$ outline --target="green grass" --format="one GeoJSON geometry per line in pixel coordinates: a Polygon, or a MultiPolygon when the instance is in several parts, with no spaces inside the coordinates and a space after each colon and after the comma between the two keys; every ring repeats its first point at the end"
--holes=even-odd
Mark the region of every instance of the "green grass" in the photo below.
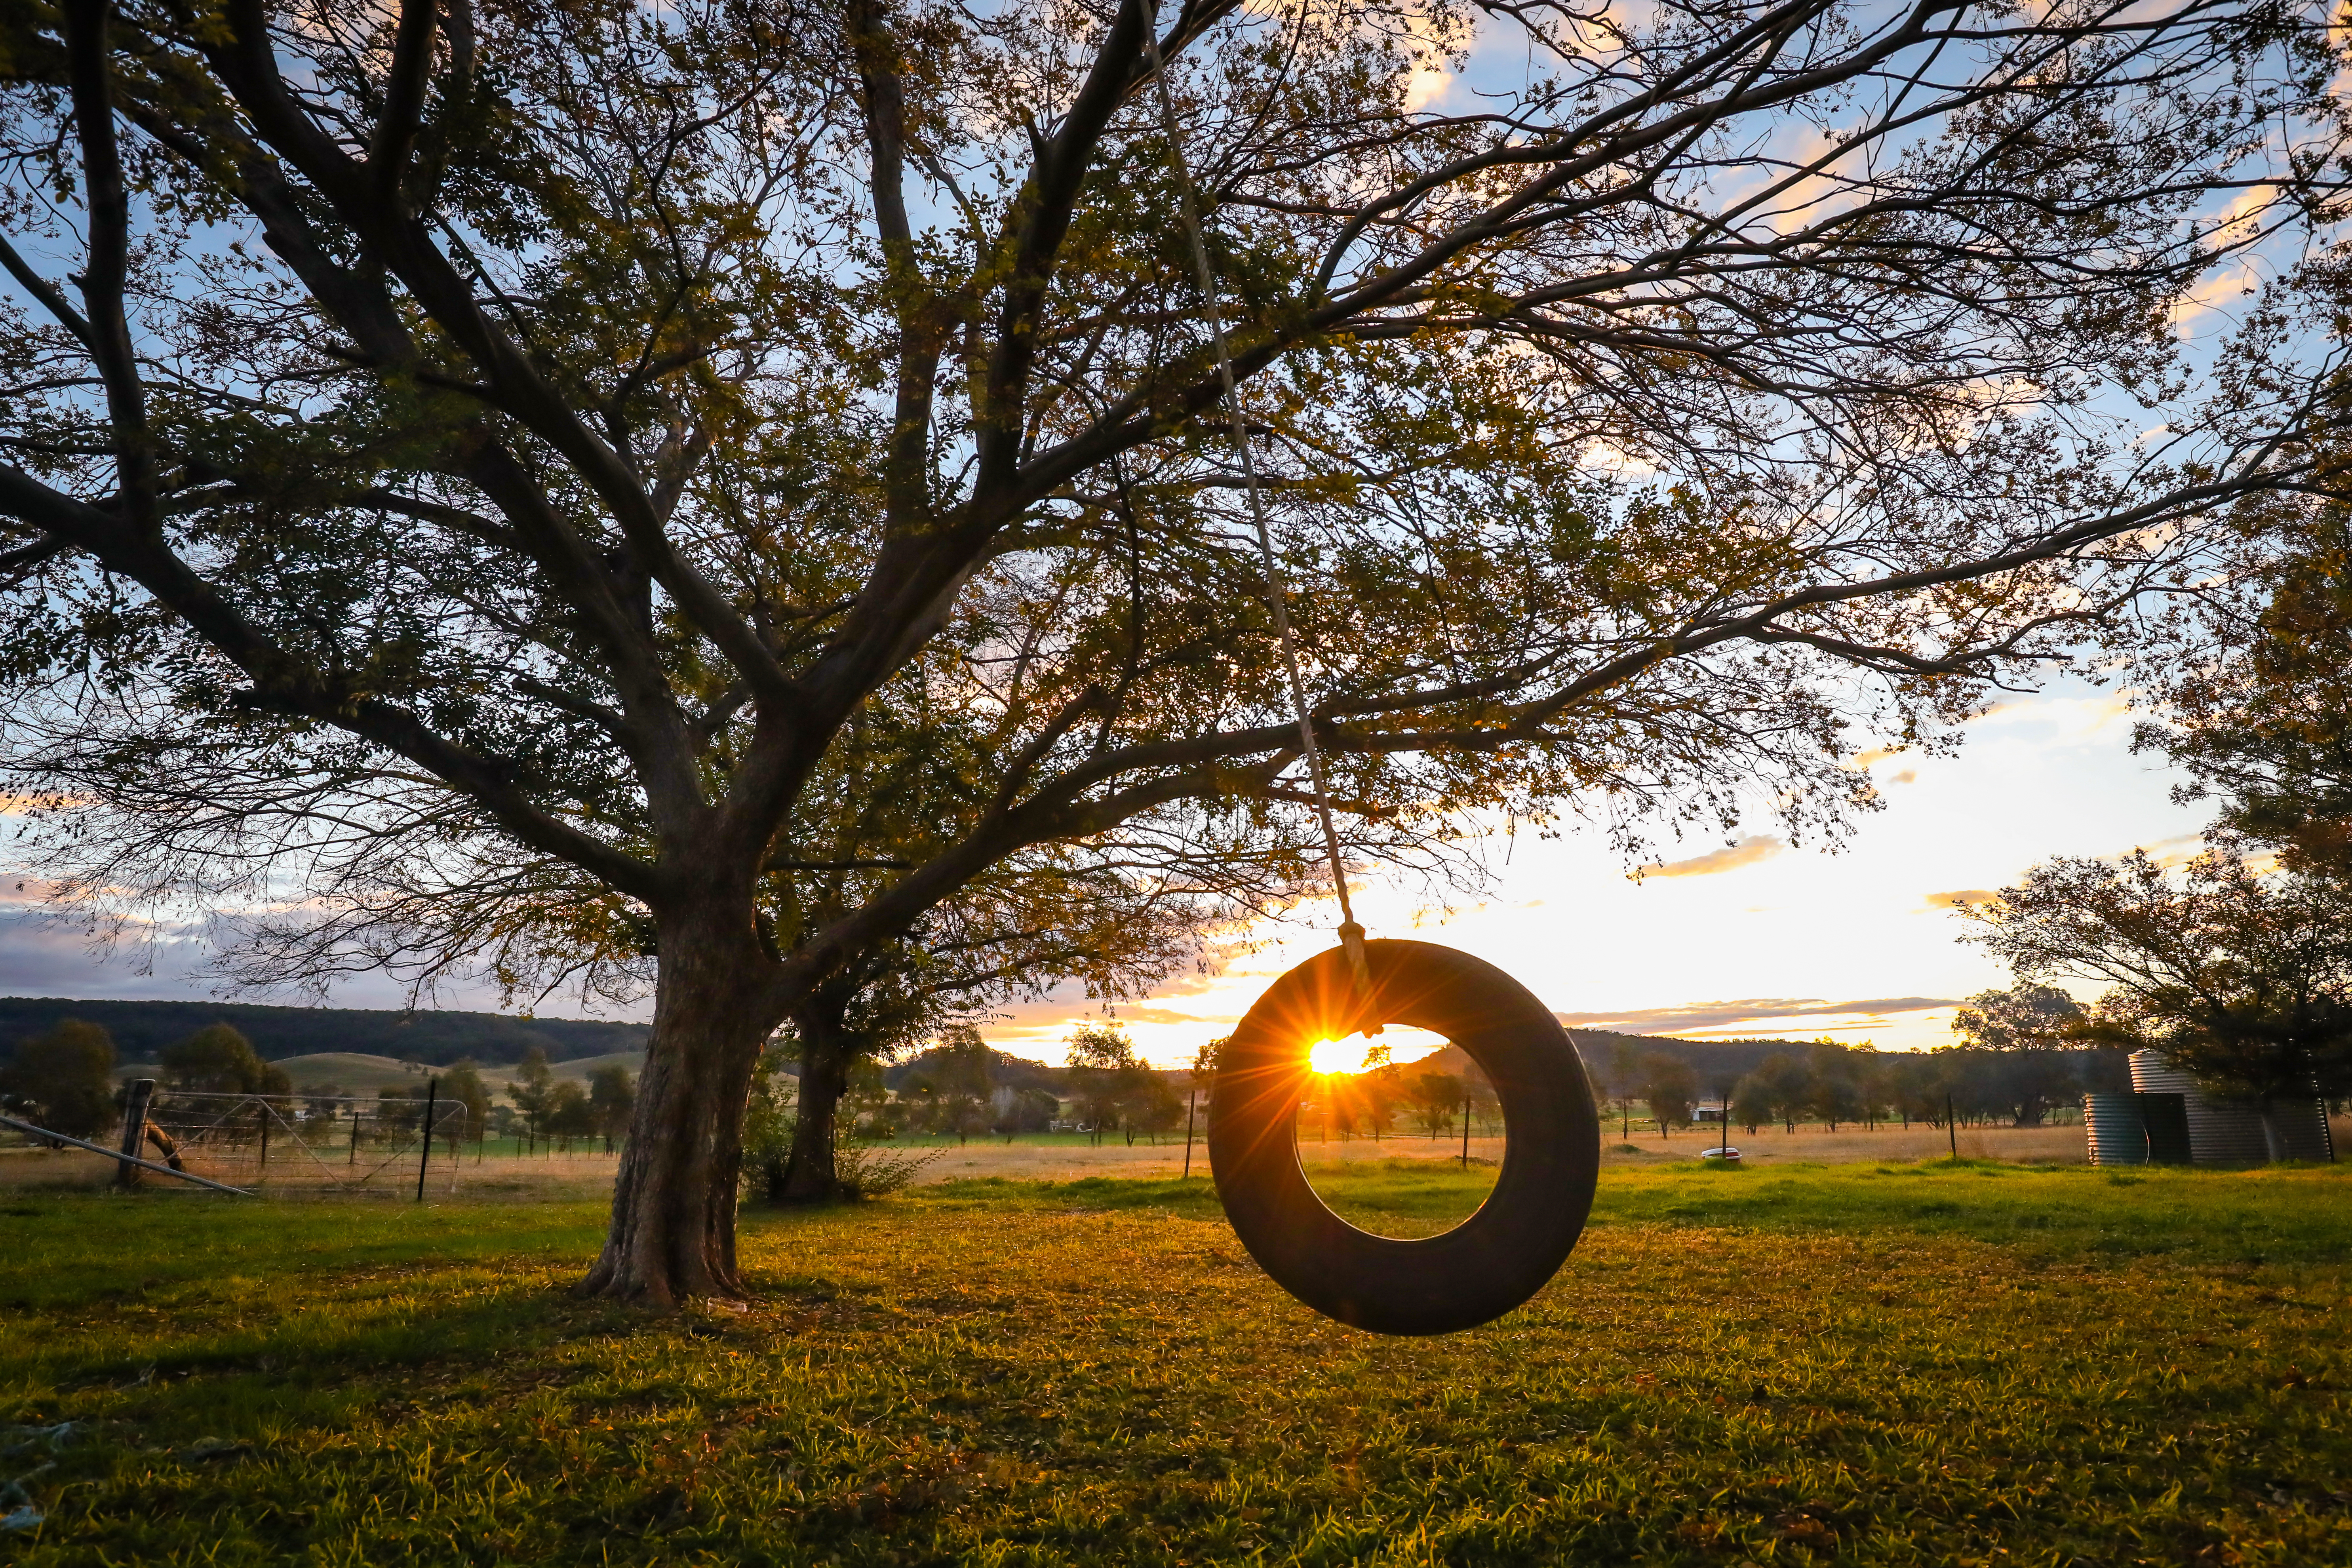
{"type": "MultiPolygon", "coordinates": [[[[0,1433],[0,1479],[27,1473],[47,1522],[0,1540],[5,1563],[968,1563],[2304,1564],[2352,1562],[2352,1431],[2344,1405],[2352,1181],[2333,1170],[2137,1174],[1944,1165],[1607,1172],[1587,1239],[1549,1289],[1500,1324],[1434,1341],[1386,1341],[1326,1323],[1288,1300],[1247,1261],[1202,1182],[956,1183],[855,1209],[746,1215],[741,1250],[761,1300],[751,1311],[653,1317],[566,1295],[602,1228],[593,1205],[248,1204],[196,1197],[19,1196],[0,1201],[0,1425],[77,1424],[66,1447],[0,1433]]],[[[1403,1163],[1320,1178],[1336,1205],[1399,1224],[1461,1212],[1492,1172],[1403,1163]]]]}

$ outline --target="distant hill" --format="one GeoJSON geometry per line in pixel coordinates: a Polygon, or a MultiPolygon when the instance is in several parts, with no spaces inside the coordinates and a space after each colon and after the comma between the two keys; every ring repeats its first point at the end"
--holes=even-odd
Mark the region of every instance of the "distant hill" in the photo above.
{"type": "Polygon", "coordinates": [[[484,1064],[519,1062],[532,1045],[544,1050],[551,1063],[644,1049],[650,1030],[643,1024],[508,1016],[454,1011],[399,1011],[284,1006],[201,1001],[99,1001],[0,997],[0,1053],[12,1053],[16,1041],[44,1033],[62,1018],[76,1017],[108,1029],[121,1059],[152,1061],[163,1048],[216,1021],[237,1027],[265,1059],[331,1054],[353,1054],[444,1066],[467,1057],[484,1064]]]}

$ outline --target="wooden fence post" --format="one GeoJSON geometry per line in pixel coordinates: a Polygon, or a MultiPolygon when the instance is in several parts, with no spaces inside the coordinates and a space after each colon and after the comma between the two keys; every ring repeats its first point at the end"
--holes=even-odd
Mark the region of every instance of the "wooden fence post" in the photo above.
{"type": "Polygon", "coordinates": [[[424,1200],[427,1170],[433,1136],[437,1089],[437,1079],[428,1079],[428,1097],[423,1119],[419,1169],[415,1201],[421,1204],[424,1200]]]}
{"type": "Polygon", "coordinates": [[[136,1188],[140,1184],[140,1167],[131,1162],[139,1158],[155,1082],[152,1078],[134,1080],[129,1085],[121,1143],[121,1152],[125,1158],[118,1166],[116,1184],[125,1189],[136,1188]]]}

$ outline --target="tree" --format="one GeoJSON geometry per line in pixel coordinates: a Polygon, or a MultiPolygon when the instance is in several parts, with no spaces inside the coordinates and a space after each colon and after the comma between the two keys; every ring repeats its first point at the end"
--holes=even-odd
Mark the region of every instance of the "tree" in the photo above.
{"type": "Polygon", "coordinates": [[[961,1143],[968,1141],[972,1131],[982,1130],[993,1085],[993,1054],[977,1028],[969,1023],[958,1023],[941,1032],[933,1048],[932,1078],[942,1130],[953,1131],[961,1143]]]}
{"type": "Polygon", "coordinates": [[[1484,1125],[1491,1134],[1500,1119],[1501,1110],[1498,1095],[1482,1069],[1474,1061],[1463,1075],[1465,1098],[1465,1113],[1473,1129],[1484,1125]]]}
{"type": "Polygon", "coordinates": [[[108,1031],[98,1026],[68,1017],[34,1039],[18,1041],[11,1058],[0,1068],[0,1100],[21,1109],[38,1124],[55,1132],[88,1139],[108,1130],[115,1116],[111,1075],[117,1053],[108,1031]]]}
{"type": "Polygon", "coordinates": [[[262,1060],[243,1034],[227,1024],[211,1024],[182,1041],[163,1048],[158,1058],[168,1083],[176,1088],[201,1092],[263,1095],[278,1099],[292,1094],[292,1083],[284,1069],[262,1060]]]}
{"type": "Polygon", "coordinates": [[[1388,1060],[1382,1060],[1357,1077],[1350,1087],[1357,1116],[1377,1142],[1393,1124],[1397,1106],[1408,1099],[1402,1066],[1388,1060]]]}
{"type": "Polygon", "coordinates": [[[1643,1068],[1642,1050],[1630,1040],[1620,1040],[1612,1044],[1607,1079],[1609,1098],[1621,1118],[1621,1138],[1630,1139],[1631,1107],[1641,1100],[1640,1091],[1643,1068]]]}
{"type": "Polygon", "coordinates": [[[2250,510],[2222,565],[2181,606],[2166,637],[2147,639],[2134,651],[2162,721],[2145,721],[2135,729],[2134,750],[2160,750],[2190,776],[2172,792],[2181,804],[2219,796],[2221,830],[2248,843],[2277,847],[2289,868],[2338,877],[2352,876],[2352,511],[2336,497],[2280,496],[2250,510]]]}
{"type": "MultiPolygon", "coordinates": [[[[764,1042],[788,1020],[813,1049],[880,952],[954,952],[1003,986],[1068,977],[1123,995],[1177,947],[1148,936],[1277,906],[1303,887],[1316,836],[1211,336],[1177,224],[1176,155],[1198,165],[1245,418],[1352,853],[1423,862],[1500,812],[1549,820],[1580,790],[1609,823],[1735,817],[1747,799],[1824,830],[1873,798],[1841,758],[1882,735],[1934,739],[1996,678],[2063,658],[2088,626],[2179,575],[2215,510],[2319,468],[2305,333],[2250,331],[2205,403],[2182,392],[2172,310],[2251,246],[2290,251],[2340,165],[2328,19],[2246,0],[1732,9],[1671,0],[1633,19],[1535,6],[1482,13],[1544,61],[1523,90],[1461,112],[1423,107],[1412,84],[1465,59],[1472,17],[1459,9],[1066,8],[473,5],[469,0],[17,7],[0,22],[0,150],[15,169],[0,368],[0,644],[7,765],[60,889],[92,916],[172,897],[270,907],[222,957],[233,980],[281,984],[384,966],[422,989],[471,967],[522,994],[653,994],[653,1038],[593,1290],[652,1302],[739,1291],[731,1237],[744,1107],[764,1042]],[[1142,911],[1073,944],[1050,910],[1142,911]],[[1154,101],[1149,37],[1169,58],[1175,132],[1154,101]],[[2164,401],[2163,437],[2142,443],[2134,396],[2164,401]],[[1820,123],[1834,140],[1792,165],[1787,138],[1820,123]]],[[[797,1135],[825,1141],[832,1068],[804,1076],[797,1135]]]]}
{"type": "Polygon", "coordinates": [[[1089,1026],[1076,1028],[1067,1038],[1068,1079],[1076,1115],[1091,1133],[1093,1142],[1099,1144],[1106,1131],[1118,1126],[1137,1072],[1145,1069],[1126,1034],[1115,1026],[1089,1026]]]}
{"type": "Polygon", "coordinates": [[[1409,1100],[1414,1117],[1432,1140],[1453,1128],[1454,1116],[1464,1104],[1464,1089],[1460,1077],[1433,1068],[1412,1075],[1407,1080],[1409,1100]]]}
{"type": "Polygon", "coordinates": [[[1793,1136],[1794,1123],[1799,1116],[1810,1114],[1815,1093],[1811,1071],[1806,1062],[1785,1051],[1769,1054],[1753,1073],[1775,1110],[1777,1118],[1783,1121],[1786,1131],[1793,1136]]]}
{"type": "Polygon", "coordinates": [[[1181,1124],[1184,1116],[1185,1103],[1161,1074],[1140,1063],[1137,1069],[1126,1074],[1119,1098],[1119,1121],[1130,1147],[1139,1134],[1156,1138],[1181,1124]]]}
{"type": "Polygon", "coordinates": [[[572,1140],[593,1136],[597,1126],[594,1111],[585,1086],[577,1079],[564,1079],[554,1081],[550,1092],[543,1124],[548,1137],[562,1139],[562,1152],[570,1152],[572,1140]]]}
{"type": "Polygon", "coordinates": [[[2086,1012],[2069,994],[2048,984],[2023,983],[2005,991],[1989,990],[1977,994],[1956,1011],[1949,1028],[1967,1044],[1991,1050],[2055,1050],[2075,1043],[2075,1028],[2086,1012]]]}
{"type": "Polygon", "coordinates": [[[1750,1071],[1738,1079],[1734,1086],[1730,1100],[1729,1112],[1733,1120],[1744,1126],[1752,1137],[1760,1124],[1778,1119],[1779,1103],[1773,1097],[1769,1083],[1758,1072],[1750,1071]]]}
{"type": "Polygon", "coordinates": [[[1657,1123],[1663,1141],[1673,1125],[1690,1125],[1697,1090],[1697,1079],[1692,1068],[1679,1058],[1662,1052],[1653,1051],[1643,1055],[1641,1079],[1641,1097],[1657,1123]]]}
{"type": "Polygon", "coordinates": [[[1828,1130],[1833,1133],[1841,1122],[1864,1120],[1867,1110],[1862,1079],[1850,1049],[1834,1040],[1824,1038],[1812,1041],[1808,1047],[1807,1071],[1808,1091],[1802,1103],[1804,1110],[1828,1125],[1828,1130]]]}
{"type": "Polygon", "coordinates": [[[625,1135],[634,1109],[635,1088],[633,1077],[624,1066],[614,1064],[597,1070],[591,1076],[588,1091],[590,1106],[595,1126],[604,1139],[606,1153],[613,1152],[614,1140],[625,1135]]]}
{"type": "Polygon", "coordinates": [[[468,1133],[478,1142],[487,1133],[490,1094],[476,1065],[468,1058],[463,1058],[439,1073],[438,1089],[441,1098],[463,1106],[463,1125],[453,1136],[468,1133]]]}
{"type": "Polygon", "coordinates": [[[1890,1091],[1892,1103],[1907,1125],[1915,1120],[1941,1128],[1955,1090],[1952,1077],[1954,1059],[1950,1052],[1906,1052],[1897,1056],[1891,1065],[1890,1091]]]}
{"type": "Polygon", "coordinates": [[[1049,1090],[1033,1086],[1017,1089],[1003,1097],[1002,1108],[995,1114],[991,1130],[1011,1141],[1016,1134],[1048,1131],[1059,1110],[1059,1098],[1049,1090]]]}
{"type": "Polygon", "coordinates": [[[526,1119],[534,1141],[546,1131],[545,1122],[552,1106],[553,1088],[552,1072],[542,1047],[530,1047],[517,1068],[518,1079],[507,1084],[508,1098],[526,1119]]]}
{"type": "Polygon", "coordinates": [[[2260,1105],[2274,1158],[2279,1153],[2272,1101],[2352,1089],[2352,883],[2294,871],[2261,876],[2225,842],[2170,873],[2142,850],[2117,860],[2059,858],[2032,868],[2023,883],[1968,911],[1983,928],[1976,939],[2021,974],[2072,974],[2107,982],[2091,1028],[2113,1042],[2154,1047],[2221,1094],[2245,1096],[2260,1105]]]}

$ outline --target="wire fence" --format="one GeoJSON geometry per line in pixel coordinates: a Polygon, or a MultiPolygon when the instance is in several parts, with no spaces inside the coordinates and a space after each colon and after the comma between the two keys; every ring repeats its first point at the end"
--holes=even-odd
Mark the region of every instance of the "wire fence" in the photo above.
{"type": "MultiPolygon", "coordinates": [[[[251,1190],[304,1187],[320,1190],[412,1189],[428,1180],[436,1192],[456,1193],[462,1165],[456,1154],[467,1130],[467,1107],[459,1100],[209,1092],[158,1088],[149,1104],[142,1155],[224,1184],[251,1190]]],[[[169,1184],[169,1176],[145,1176],[148,1183],[169,1184]]]]}

